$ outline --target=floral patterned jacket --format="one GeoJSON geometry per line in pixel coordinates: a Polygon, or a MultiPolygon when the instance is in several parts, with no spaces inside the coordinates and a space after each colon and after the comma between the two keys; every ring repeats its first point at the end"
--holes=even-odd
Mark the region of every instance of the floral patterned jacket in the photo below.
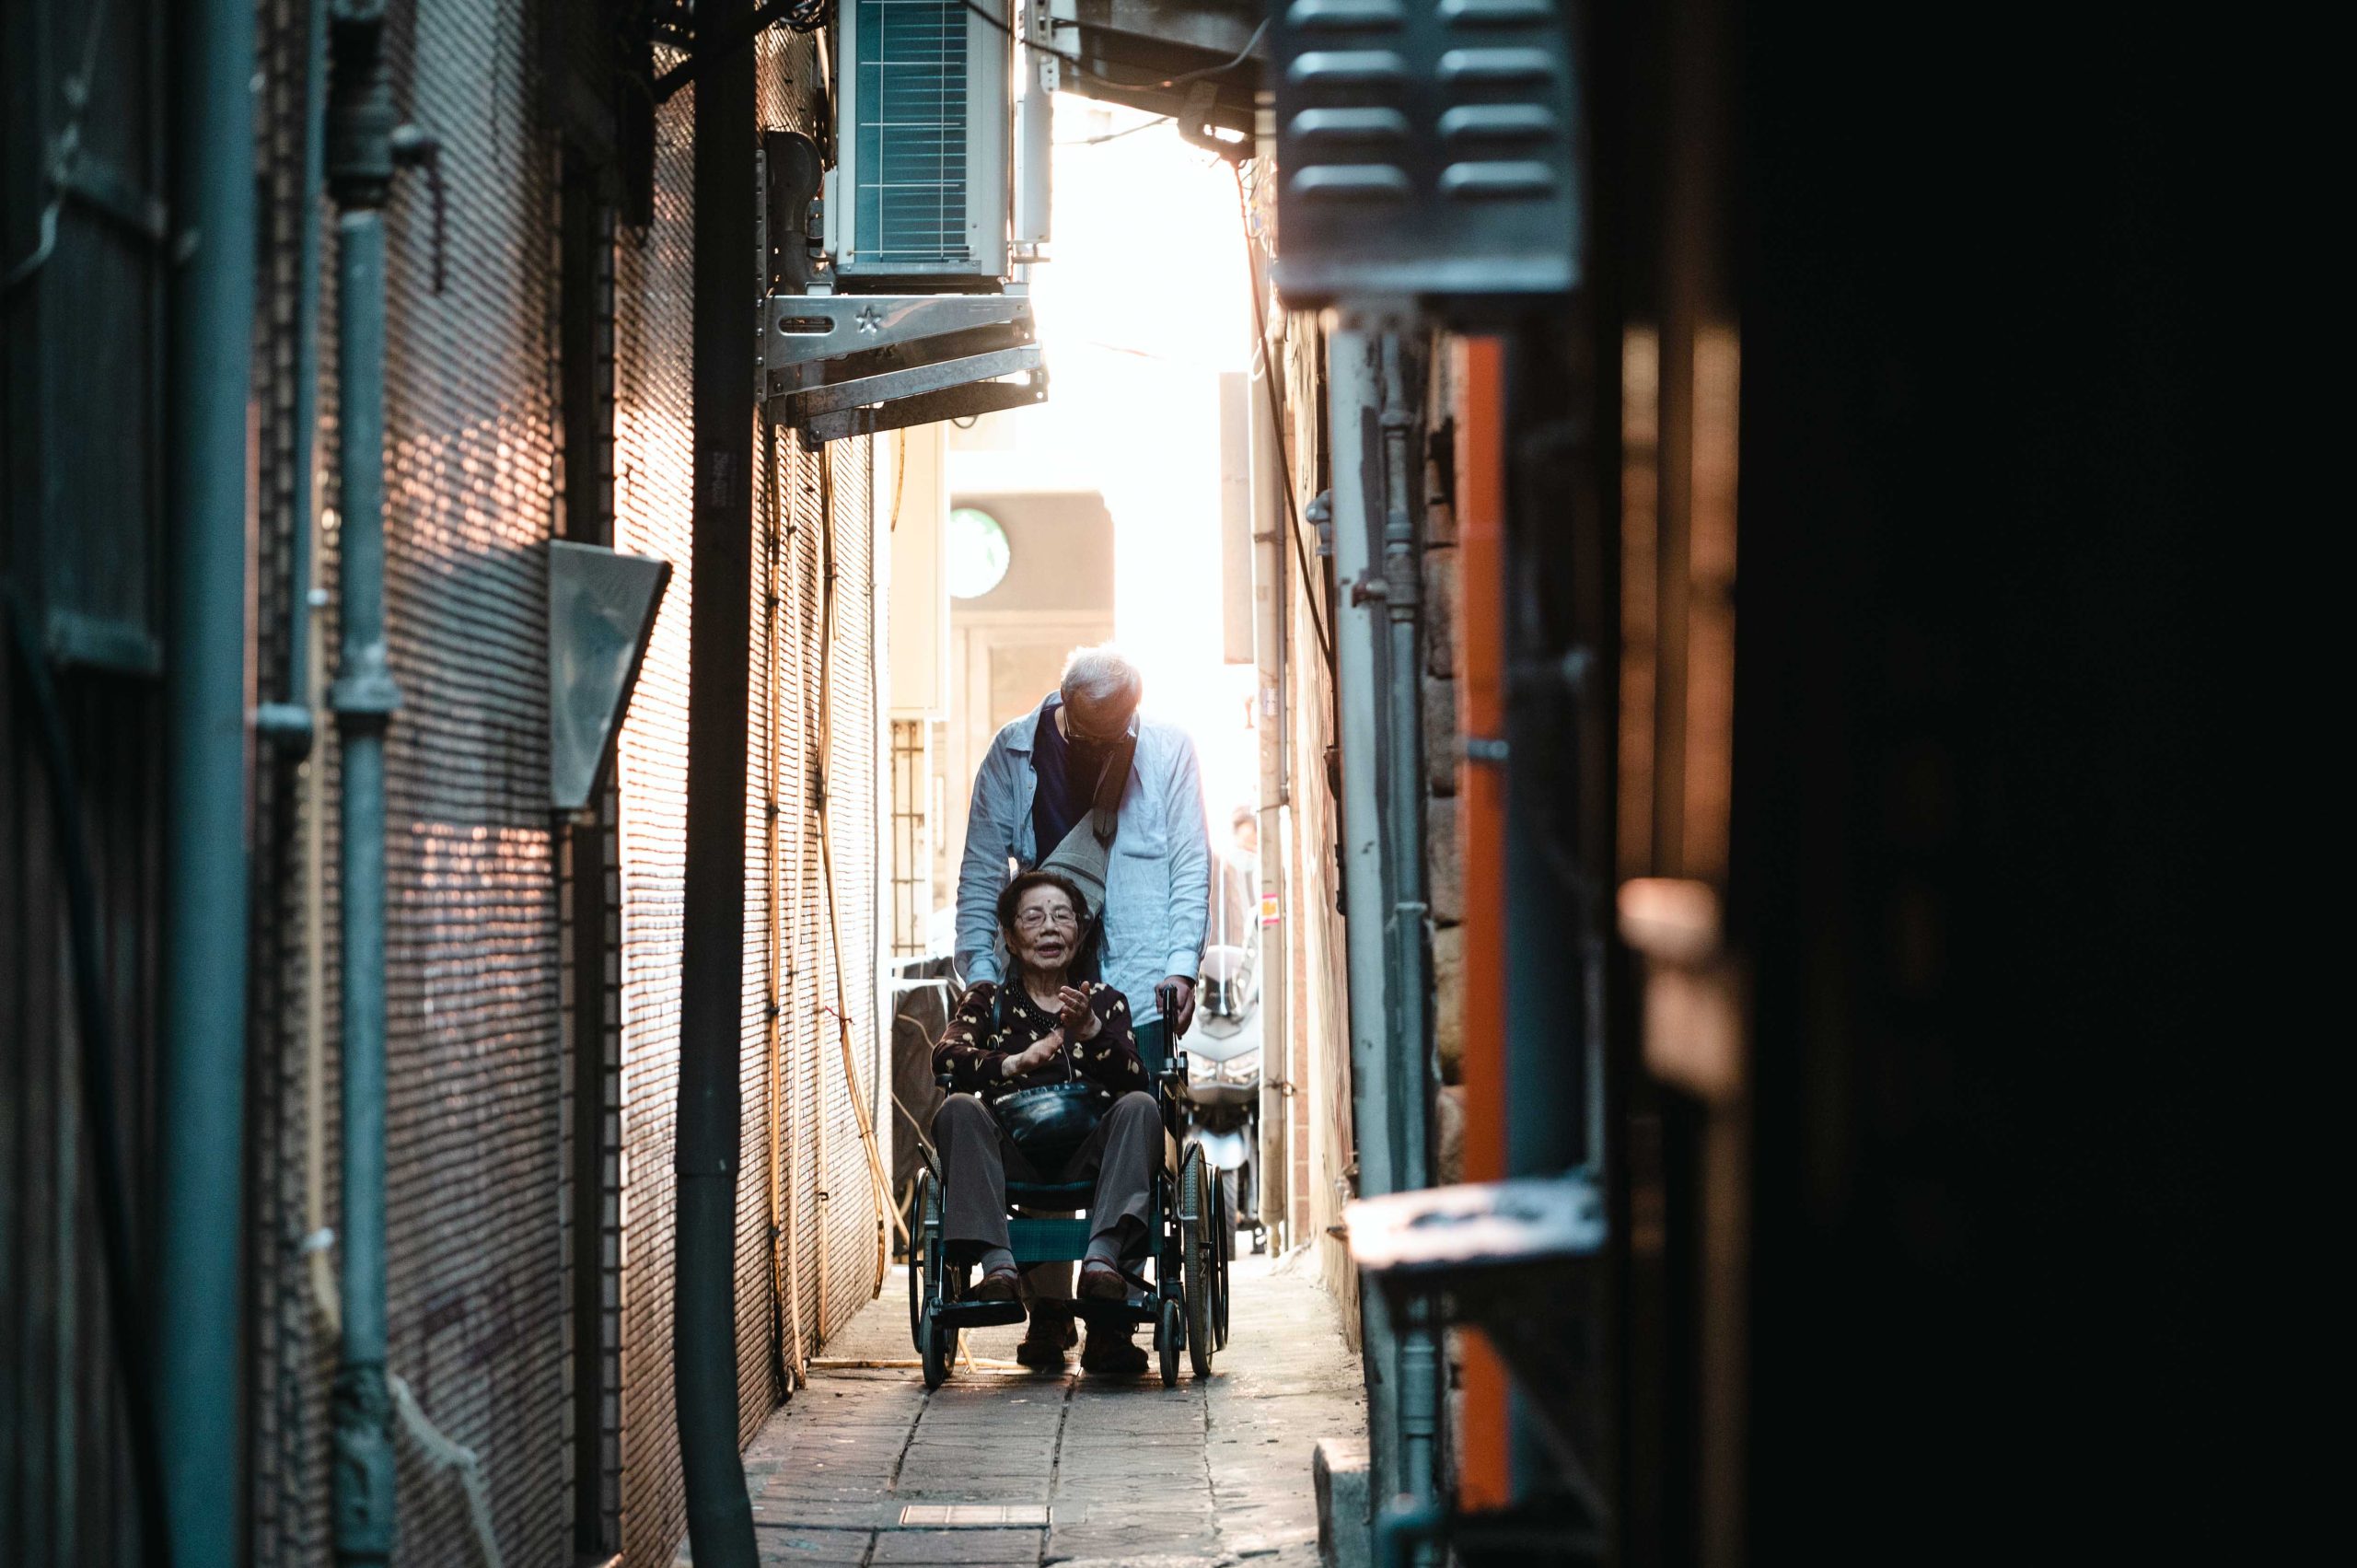
{"type": "Polygon", "coordinates": [[[1046,1066],[1015,1078],[1004,1077],[1003,1063],[1061,1027],[1058,1014],[1035,1003],[1019,982],[1010,987],[1003,1027],[997,1016],[997,984],[984,980],[969,986],[933,1053],[936,1071],[949,1074],[954,1091],[978,1092],[989,1102],[1016,1089],[1063,1080],[1074,1073],[1118,1093],[1150,1089],[1150,1079],[1136,1051],[1128,1002],[1122,992],[1099,981],[1080,983],[1100,1025],[1094,1039],[1082,1042],[1068,1042],[1046,1066]]]}

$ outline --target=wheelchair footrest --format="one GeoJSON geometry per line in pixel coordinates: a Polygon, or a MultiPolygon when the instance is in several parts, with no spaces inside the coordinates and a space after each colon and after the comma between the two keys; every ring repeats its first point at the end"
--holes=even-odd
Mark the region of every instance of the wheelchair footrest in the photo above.
{"type": "Polygon", "coordinates": [[[1027,1315],[1026,1307],[1018,1300],[969,1300],[944,1304],[935,1309],[937,1320],[945,1327],[967,1330],[1023,1322],[1027,1315]]]}
{"type": "Polygon", "coordinates": [[[1158,1297],[1140,1295],[1134,1293],[1126,1300],[1118,1302],[1101,1299],[1077,1298],[1071,1303],[1075,1316],[1085,1322],[1093,1323],[1102,1321],[1113,1326],[1124,1328],[1155,1321],[1159,1313],[1160,1302],[1158,1297]]]}

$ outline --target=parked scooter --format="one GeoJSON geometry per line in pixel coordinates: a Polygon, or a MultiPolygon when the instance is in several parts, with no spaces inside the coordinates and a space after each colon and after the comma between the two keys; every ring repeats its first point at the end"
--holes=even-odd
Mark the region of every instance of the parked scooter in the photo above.
{"type": "Polygon", "coordinates": [[[1231,1247],[1236,1227],[1248,1226],[1253,1231],[1253,1252],[1265,1252],[1268,1235],[1260,1214],[1259,1114],[1263,1053],[1255,945],[1214,942],[1204,950],[1194,1026],[1186,1038],[1190,1094],[1189,1141],[1202,1145],[1208,1163],[1218,1171],[1225,1215],[1224,1236],[1231,1247]]]}

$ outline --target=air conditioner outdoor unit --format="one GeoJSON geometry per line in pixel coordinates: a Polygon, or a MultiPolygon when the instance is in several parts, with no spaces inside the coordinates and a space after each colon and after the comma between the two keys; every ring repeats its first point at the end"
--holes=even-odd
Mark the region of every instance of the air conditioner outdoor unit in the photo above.
{"type": "Polygon", "coordinates": [[[762,304],[762,394],[772,415],[822,440],[1016,406],[1044,399],[1046,377],[1033,332],[1026,270],[1046,238],[1049,101],[1070,0],[838,0],[833,29],[833,163],[816,181],[776,178],[781,166],[817,154],[805,137],[769,149],[764,220],[798,252],[780,267],[781,246],[772,241],[772,289],[762,304]],[[818,194],[817,257],[801,256],[810,195],[818,194]]]}
{"type": "MultiPolygon", "coordinates": [[[[1009,273],[1008,199],[1011,134],[1009,37],[962,0],[838,0],[838,73],[835,83],[837,165],[827,176],[826,245],[838,278],[902,284],[914,287],[1000,287],[1009,273]]],[[[1004,0],[975,0],[995,11],[1004,0]]]]}

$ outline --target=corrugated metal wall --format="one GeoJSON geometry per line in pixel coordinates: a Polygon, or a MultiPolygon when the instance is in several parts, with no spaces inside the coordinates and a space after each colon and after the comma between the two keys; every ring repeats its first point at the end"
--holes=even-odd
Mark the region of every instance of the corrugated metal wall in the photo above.
{"type": "MultiPolygon", "coordinates": [[[[389,738],[389,1261],[392,1363],[437,1426],[482,1458],[502,1549],[518,1562],[556,1558],[567,1545],[565,1413],[563,1261],[554,1223],[561,1183],[560,954],[546,761],[544,554],[556,491],[552,158],[536,116],[526,0],[423,0],[391,40],[395,102],[439,138],[449,202],[443,292],[435,294],[428,182],[413,178],[397,185],[388,343],[389,627],[404,706],[389,738]]],[[[415,1444],[401,1444],[403,1558],[416,1563],[457,1563],[471,1551],[465,1496],[453,1475],[422,1467],[415,1444]]]]}
{"type": "MultiPolygon", "coordinates": [[[[250,1137],[252,1147],[250,1334],[252,1535],[255,1562],[263,1568],[320,1561],[326,1553],[327,1402],[335,1338],[319,1302],[331,1293],[331,1253],[307,1254],[306,1235],[335,1223],[334,925],[332,862],[335,745],[324,725],[308,761],[296,765],[264,752],[257,771],[250,1137]],[[323,940],[315,956],[307,935],[316,919],[323,940]],[[315,1185],[324,1207],[315,1216],[308,1195],[315,1185]]],[[[307,52],[304,0],[262,0],[259,25],[265,92],[258,106],[263,240],[257,286],[258,554],[256,644],[265,692],[281,697],[291,633],[290,563],[298,446],[295,414],[303,99],[307,52]]],[[[321,330],[318,456],[331,459],[334,409],[333,332],[321,330]]],[[[323,218],[321,322],[333,320],[332,223],[323,218]]],[[[331,647],[332,619],[321,615],[314,649],[331,647]]],[[[315,657],[310,695],[323,690],[325,671],[315,657]]]]}
{"type": "MultiPolygon", "coordinates": [[[[555,1560],[568,1546],[564,1260],[554,1225],[561,1174],[562,1020],[554,849],[546,802],[544,555],[557,487],[550,146],[536,117],[526,0],[424,0],[394,7],[389,34],[397,102],[439,139],[449,207],[438,260],[425,181],[402,181],[390,215],[388,319],[388,620],[401,705],[389,735],[389,1249],[390,1365],[442,1431],[481,1457],[499,1546],[514,1560],[555,1560]]],[[[270,785],[257,1025],[258,1263],[255,1546],[260,1562],[317,1562],[325,1538],[325,1390],[333,1348],[307,1277],[307,999],[303,819],[279,773],[270,785]]],[[[271,81],[263,146],[274,216],[265,284],[266,534],[274,567],[288,527],[293,269],[301,75],[300,6],[265,6],[271,81]]],[[[401,1441],[401,1560],[419,1564],[465,1562],[476,1550],[462,1488],[401,1441]]],[[[322,733],[311,766],[328,769],[321,922],[326,1107],[333,1117],[333,729],[322,733]]],[[[325,311],[321,451],[333,454],[331,309],[325,311]]],[[[283,658],[284,574],[272,572],[263,646],[283,658]]],[[[333,590],[332,479],[323,492],[320,584],[333,590]]],[[[336,1158],[331,1124],[315,1154],[336,1158]]],[[[334,1167],[322,1173],[333,1224],[334,1167]]]]}
{"type": "MultiPolygon", "coordinates": [[[[615,236],[613,536],[621,548],[666,556],[676,567],[621,744],[613,796],[610,968],[569,954],[558,827],[547,809],[544,547],[564,506],[558,140],[539,100],[543,27],[578,24],[586,11],[538,0],[396,0],[389,27],[397,104],[439,140],[447,205],[438,252],[426,180],[405,176],[390,214],[388,396],[389,625],[402,703],[389,733],[389,1363],[443,1433],[480,1455],[498,1549],[511,1563],[569,1561],[584,1518],[575,1491],[610,1485],[571,1439],[584,1410],[618,1429],[620,1538],[632,1565],[668,1564],[683,1527],[670,1371],[673,1108],[677,1087],[690,619],[692,88],[660,110],[653,222],[615,236]],[[568,1247],[583,1136],[610,1141],[620,1184],[617,1363],[572,1355],[590,1249],[568,1247]],[[600,1129],[567,1090],[607,1046],[571,1038],[573,987],[613,985],[619,1116],[600,1129]]],[[[816,833],[821,772],[830,813],[843,985],[862,1091],[875,1096],[877,740],[870,455],[865,439],[820,455],[766,432],[757,552],[745,997],[745,1122],[737,1272],[742,1431],[749,1438],[784,1392],[777,1365],[847,1318],[876,1285],[877,1218],[832,1009],[836,993],[816,833]],[[816,758],[823,653],[833,693],[830,755],[816,758]],[[773,1287],[772,1244],[792,1237],[793,1266],[773,1287]],[[830,561],[837,597],[832,648],[823,605],[830,561]]],[[[261,751],[256,765],[249,1395],[243,1411],[255,1562],[315,1564],[327,1555],[333,1272],[311,1237],[336,1226],[336,736],[324,726],[305,763],[261,751]]],[[[10,690],[0,704],[10,742],[0,784],[0,982],[32,1049],[0,1063],[0,1282],[6,1283],[0,1556],[41,1563],[121,1561],[126,1527],[99,1305],[55,919],[14,917],[58,907],[45,804],[10,690]]],[[[297,264],[307,0],[261,0],[255,664],[261,697],[280,697],[295,598],[297,264]]],[[[68,722],[87,783],[133,1120],[143,1117],[157,809],[150,687],[79,675],[67,683],[68,722]]],[[[477,1560],[474,1528],[459,1479],[401,1437],[399,1561],[434,1568],[477,1560]]],[[[320,308],[318,586],[336,587],[333,219],[326,213],[320,308]]],[[[813,41],[773,31],[760,42],[764,123],[807,127],[819,77],[813,41]]],[[[164,12],[121,11],[133,52],[161,47],[164,12]]],[[[319,610],[312,696],[332,671],[333,609],[319,610]]]]}
{"type": "Polygon", "coordinates": [[[826,940],[824,1006],[842,1005],[853,1026],[856,1078],[844,1071],[835,1018],[822,1013],[817,1076],[829,1135],[822,1190],[825,1249],[833,1266],[815,1324],[820,1336],[831,1333],[876,1294],[879,1214],[859,1132],[853,1095],[864,1097],[870,1115],[880,1070],[873,1020],[877,977],[877,875],[878,787],[883,779],[876,691],[871,440],[837,442],[830,449],[831,550],[834,603],[831,657],[828,669],[830,706],[826,769],[831,876],[819,890],[813,913],[826,940]],[[825,903],[832,902],[835,928],[828,930],[825,903]]]}
{"type": "MultiPolygon", "coordinates": [[[[554,142],[535,107],[531,0],[421,0],[395,10],[396,100],[444,143],[447,287],[435,294],[425,181],[405,179],[393,212],[389,379],[389,614],[403,703],[391,730],[391,1362],[443,1430],[481,1455],[505,1561],[565,1561],[573,1549],[573,1471],[568,1255],[559,1224],[568,1176],[568,1072],[559,860],[545,800],[543,548],[562,502],[554,142]]],[[[672,560],[673,574],[620,746],[614,786],[620,1042],[620,1360],[608,1392],[620,1431],[620,1539],[630,1564],[668,1563],[684,1526],[672,1389],[672,1117],[677,1083],[691,618],[696,599],[691,535],[693,87],[657,110],[656,215],[615,239],[615,546],[672,560]]],[[[875,1219],[832,1023],[811,793],[820,643],[820,458],[780,436],[761,503],[778,521],[779,648],[755,643],[745,1021],[745,1166],[737,1259],[742,1426],[749,1439],[778,1399],[779,1330],[816,1347],[824,1268],[831,1329],[875,1286],[875,1219]],[[778,903],[781,1231],[795,1237],[800,1290],[781,1297],[771,1287],[769,1018],[770,896],[778,903]],[[778,680],[778,877],[769,888],[766,673],[778,680]]],[[[335,740],[328,730],[313,755],[326,832],[308,842],[303,778],[284,765],[261,769],[254,1074],[253,1553],[261,1563],[312,1563],[324,1554],[331,1339],[304,1248],[312,1170],[324,1174],[325,1224],[335,1225],[335,740]],[[319,988],[311,986],[309,853],[321,855],[319,988]],[[314,1067],[306,1026],[313,994],[326,1021],[314,1067]],[[306,1107],[324,1097],[315,1149],[306,1107]]],[[[846,977],[862,1087],[875,1093],[875,789],[867,442],[837,449],[837,739],[830,772],[846,977]]],[[[261,330],[261,668],[267,682],[284,667],[287,592],[302,2],[264,0],[264,326],[261,330]]],[[[401,1562],[439,1565],[475,1559],[462,1489],[401,1440],[401,1562]]],[[[765,122],[802,122],[817,67],[811,41],[775,33],[761,41],[765,122]]],[[[332,216],[330,220],[319,446],[333,474],[332,216]]],[[[327,526],[319,585],[335,588],[335,547],[327,526]]]]}
{"type": "Polygon", "coordinates": [[[692,87],[656,111],[654,222],[623,231],[618,261],[616,542],[618,549],[668,558],[674,567],[620,744],[618,766],[622,913],[622,1321],[621,1375],[623,1545],[630,1562],[656,1562],[684,1528],[670,1361],[674,1116],[678,1065],[688,727],[688,647],[694,587],[691,570],[691,489],[692,87]]]}
{"type": "MultiPolygon", "coordinates": [[[[873,839],[879,762],[874,742],[871,510],[867,440],[836,444],[832,486],[822,483],[821,459],[787,433],[763,433],[755,507],[745,934],[742,1168],[737,1195],[737,1307],[740,1432],[749,1442],[781,1394],[778,1363],[795,1359],[777,1336],[809,1352],[821,1335],[820,1277],[826,1280],[825,1330],[840,1325],[876,1288],[876,1215],[835,1031],[812,784],[820,657],[822,490],[831,490],[839,552],[836,736],[828,774],[855,1062],[864,1091],[875,1092],[873,839]],[[770,1113],[772,1072],[784,1108],[772,1155],[770,1113]],[[773,1287],[773,1268],[794,1283],[784,1296],[773,1287]]],[[[617,545],[672,559],[676,568],[622,740],[620,769],[623,918],[622,1540],[631,1564],[665,1562],[684,1525],[670,1381],[673,1105],[677,1074],[686,755],[686,659],[694,587],[688,573],[691,446],[691,87],[657,110],[655,222],[621,237],[618,371],[617,545]]],[[[817,71],[813,41],[774,31],[760,41],[763,123],[807,129],[817,71]]]]}

